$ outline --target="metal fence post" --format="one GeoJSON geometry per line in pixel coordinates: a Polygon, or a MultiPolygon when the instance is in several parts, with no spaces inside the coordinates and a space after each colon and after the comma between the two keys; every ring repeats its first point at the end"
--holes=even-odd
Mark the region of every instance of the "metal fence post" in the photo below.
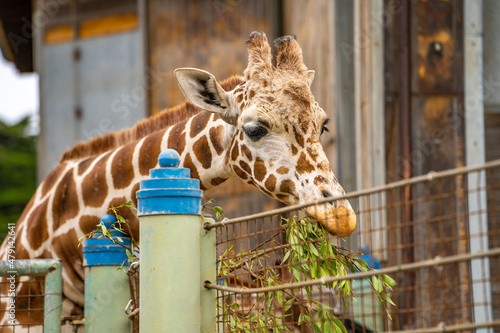
{"type": "Polygon", "coordinates": [[[140,223],[141,257],[140,280],[140,332],[200,332],[201,328],[200,301],[200,254],[201,202],[202,192],[199,188],[199,180],[190,179],[190,169],[178,168],[180,161],[178,153],[173,150],[165,150],[159,156],[160,168],[150,170],[150,179],[142,181],[140,189],[137,194],[140,223]]]}
{"type": "MultiPolygon", "coordinates": [[[[85,332],[97,332],[107,333],[112,332],[130,332],[131,322],[125,313],[125,308],[130,298],[128,276],[125,271],[119,271],[118,268],[124,263],[124,269],[128,269],[126,249],[118,244],[104,237],[98,238],[95,237],[86,239],[83,248],[85,272],[85,332]]],[[[101,220],[108,229],[117,219],[112,215],[105,215],[101,220]]],[[[119,236],[122,238],[124,246],[130,247],[130,238],[119,236]]]]}

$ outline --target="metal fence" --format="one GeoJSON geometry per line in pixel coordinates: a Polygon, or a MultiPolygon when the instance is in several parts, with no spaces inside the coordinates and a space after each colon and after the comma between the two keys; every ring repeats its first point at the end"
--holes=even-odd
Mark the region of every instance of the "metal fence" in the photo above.
{"type": "MultiPolygon", "coordinates": [[[[218,291],[218,332],[254,332],[281,331],[302,332],[327,331],[329,324],[320,321],[336,320],[322,312],[327,311],[353,332],[390,331],[425,332],[468,331],[500,332],[500,160],[477,167],[465,168],[430,173],[426,175],[376,188],[350,193],[339,199],[348,199],[357,213],[357,229],[351,236],[344,239],[332,238],[309,224],[315,223],[301,219],[303,206],[296,206],[217,223],[206,227],[217,232],[217,247],[218,283],[206,286],[218,291]],[[329,262],[344,262],[344,270],[338,270],[338,274],[349,274],[350,287],[354,300],[345,295],[345,276],[328,276],[328,272],[311,274],[301,268],[308,267],[321,270],[329,262]],[[380,300],[372,287],[382,290],[378,279],[369,276],[387,273],[397,283],[392,290],[383,290],[395,305],[380,300]],[[356,257],[365,259],[372,267],[379,268],[378,272],[371,271],[350,273],[349,260],[356,262],[356,257]],[[291,229],[300,226],[319,235],[311,238],[292,237],[291,229]],[[325,252],[325,240],[331,241],[339,252],[325,252]],[[294,247],[303,253],[292,259],[294,247]]],[[[319,204],[336,204],[325,200],[319,204]]]]}
{"type": "Polygon", "coordinates": [[[43,326],[44,332],[61,332],[61,326],[62,276],[62,262],[59,260],[47,259],[39,259],[35,260],[14,260],[0,261],[0,286],[1,290],[0,299],[0,313],[8,313],[3,317],[7,320],[0,324],[0,331],[4,332],[11,331],[15,332],[17,328],[27,332],[32,328],[39,332],[39,326],[43,326]],[[22,288],[28,288],[28,292],[24,296],[19,294],[19,283],[22,282],[22,288]]]}

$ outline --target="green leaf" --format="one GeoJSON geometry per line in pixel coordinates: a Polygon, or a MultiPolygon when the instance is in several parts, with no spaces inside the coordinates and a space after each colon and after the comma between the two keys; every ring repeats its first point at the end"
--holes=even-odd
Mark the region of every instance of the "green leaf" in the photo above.
{"type": "Polygon", "coordinates": [[[388,275],[386,274],[382,274],[378,276],[383,281],[391,288],[395,286],[397,282],[388,275]]]}
{"type": "Polygon", "coordinates": [[[108,233],[108,231],[105,225],[102,223],[101,226],[102,233],[103,235],[107,235],[108,233]]]}
{"type": "Polygon", "coordinates": [[[379,295],[381,298],[394,306],[396,306],[395,304],[387,294],[380,292],[379,295]]]}
{"type": "Polygon", "coordinates": [[[378,276],[371,276],[371,280],[373,287],[374,290],[380,293],[381,292],[383,291],[383,286],[381,282],[377,277],[378,276]]]}
{"type": "Polygon", "coordinates": [[[127,202],[120,204],[117,208],[123,207],[130,206],[132,205],[132,201],[127,201],[127,202]]]}

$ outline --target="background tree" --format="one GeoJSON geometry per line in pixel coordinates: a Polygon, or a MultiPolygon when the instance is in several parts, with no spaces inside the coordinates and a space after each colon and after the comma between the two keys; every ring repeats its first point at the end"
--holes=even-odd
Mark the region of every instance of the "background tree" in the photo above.
{"type": "Polygon", "coordinates": [[[5,237],[8,223],[15,223],[33,194],[36,188],[36,137],[27,134],[29,126],[29,117],[26,117],[18,123],[10,126],[0,120],[0,241],[5,237]]]}

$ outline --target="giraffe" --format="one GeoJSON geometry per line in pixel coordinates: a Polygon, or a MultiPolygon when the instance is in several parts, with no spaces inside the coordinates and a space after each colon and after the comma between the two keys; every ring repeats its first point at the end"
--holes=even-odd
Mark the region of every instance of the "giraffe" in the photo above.
{"type": "MultiPolygon", "coordinates": [[[[82,252],[77,239],[94,229],[111,204],[116,205],[131,200],[137,205],[136,195],[140,181],[148,178],[149,170],[158,166],[157,157],[162,150],[169,148],[177,150],[181,159],[181,166],[191,169],[191,176],[200,180],[201,189],[207,190],[222,183],[233,175],[256,187],[269,196],[288,204],[313,202],[328,197],[341,196],[344,192],[334,175],[319,140],[320,136],[327,128],[328,116],[314,99],[310,87],[315,74],[304,65],[301,49],[294,35],[278,38],[274,43],[277,50],[276,66],[272,62],[271,48],[264,33],[253,32],[247,41],[248,63],[242,77],[232,77],[219,84],[213,75],[200,69],[184,68],[175,70],[175,76],[187,100],[183,105],[165,111],[121,132],[110,133],[76,145],[63,154],[58,164],[39,186],[17,222],[15,249],[16,259],[60,258],[63,262],[63,316],[82,315],[84,303],[84,270],[82,266],[82,252]]],[[[324,225],[332,235],[346,236],[352,233],[356,225],[356,216],[347,200],[341,200],[333,204],[311,206],[305,211],[324,225]]],[[[138,239],[139,221],[134,210],[127,207],[120,211],[130,225],[134,237],[138,239]]],[[[42,311],[18,312],[15,320],[26,325],[28,318],[42,322],[42,311]]],[[[17,309],[26,307],[29,299],[32,307],[41,308],[41,298],[18,299],[17,309]]],[[[26,284],[19,283],[18,294],[28,294],[26,284]]],[[[5,242],[0,249],[0,259],[5,260],[7,246],[5,242]]],[[[31,286],[31,293],[41,293],[41,285],[31,286]]],[[[2,301],[0,310],[6,310],[6,302],[2,301]]],[[[2,316],[0,323],[6,324],[6,316],[2,316]]],[[[2,295],[6,295],[6,288],[2,285],[2,295]]]]}

